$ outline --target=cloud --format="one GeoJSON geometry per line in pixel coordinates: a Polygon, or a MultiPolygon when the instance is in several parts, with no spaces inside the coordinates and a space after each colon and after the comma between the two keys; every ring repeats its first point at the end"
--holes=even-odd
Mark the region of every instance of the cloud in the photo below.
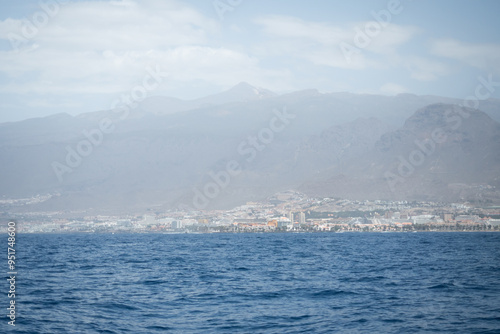
{"type": "MultiPolygon", "coordinates": [[[[40,1],[39,7],[22,19],[7,16],[9,12],[14,13],[13,8],[5,10],[0,21],[0,90],[4,105],[8,102],[10,111],[2,107],[3,114],[22,108],[31,114],[43,108],[51,112],[67,110],[72,113],[106,108],[109,101],[139,84],[147,73],[146,68],[159,68],[168,75],[154,94],[191,98],[222,90],[242,81],[281,92],[307,88],[317,88],[323,91],[342,90],[379,92],[395,94],[407,91],[415,81],[445,81],[456,64],[466,68],[474,67],[491,73],[500,71],[500,46],[496,44],[473,44],[451,39],[433,40],[430,50],[424,46],[425,32],[411,25],[405,25],[405,16],[400,16],[396,22],[377,27],[377,22],[364,20],[370,13],[349,14],[341,24],[333,21],[322,22],[305,19],[301,12],[295,12],[295,16],[261,14],[224,25],[218,18],[211,5],[203,6],[194,1],[170,0],[68,0],[40,1]],[[27,37],[26,29],[37,13],[43,14],[43,3],[60,3],[47,20],[27,37]],[[8,47],[13,35],[20,36],[20,53],[8,47]],[[355,51],[348,60],[340,45],[350,45],[355,51]],[[366,44],[359,45],[365,34],[370,38],[366,44]]],[[[277,12],[276,5],[262,6],[261,13],[277,12]]],[[[442,87],[454,87],[452,82],[445,82],[442,87]]]]}
{"type": "Polygon", "coordinates": [[[18,19],[14,19],[8,18],[0,22],[0,39],[10,40],[9,39],[12,34],[18,33],[16,34],[21,35],[23,35],[22,34],[21,30],[23,26],[23,21],[18,19]]]}
{"type": "Polygon", "coordinates": [[[415,27],[392,24],[382,28],[379,24],[380,29],[377,34],[366,35],[365,31],[366,27],[378,23],[370,21],[356,23],[346,27],[337,26],[329,23],[306,21],[293,17],[273,15],[275,16],[262,16],[253,21],[262,28],[262,32],[267,35],[271,40],[264,49],[271,54],[287,54],[305,59],[316,65],[321,65],[345,69],[363,69],[379,66],[378,61],[371,57],[372,54],[387,55],[395,53],[397,48],[410,40],[419,30],[415,27]],[[354,50],[351,55],[350,50],[354,50]]]}
{"type": "Polygon", "coordinates": [[[364,59],[362,55],[357,56],[355,62],[347,62],[339,47],[340,42],[347,40],[351,35],[349,31],[340,28],[327,23],[305,21],[301,19],[293,17],[272,15],[270,16],[262,16],[255,19],[254,23],[261,27],[261,30],[264,35],[264,42],[260,49],[260,53],[262,57],[271,56],[294,58],[304,59],[315,65],[327,66],[341,68],[360,69],[365,67],[364,59]]]}
{"type": "Polygon", "coordinates": [[[467,43],[452,39],[440,39],[432,41],[431,52],[436,55],[442,57],[453,59],[484,71],[500,73],[500,44],[477,44],[467,43]]]}
{"type": "Polygon", "coordinates": [[[63,101],[52,101],[49,99],[44,99],[36,98],[29,101],[27,101],[26,105],[31,108],[41,108],[39,107],[46,108],[72,108],[79,107],[79,104],[75,102],[63,101]]]}
{"type": "MultiPolygon", "coordinates": [[[[395,24],[390,24],[385,27],[382,27],[379,33],[372,37],[370,45],[366,48],[368,51],[373,52],[379,54],[392,54],[396,53],[398,48],[408,42],[416,35],[420,33],[420,29],[416,27],[412,26],[403,26],[395,24]]],[[[374,24],[377,22],[368,22],[364,25],[360,23],[359,27],[365,27],[368,23],[374,24]]]]}
{"type": "Polygon", "coordinates": [[[417,80],[422,81],[432,81],[436,80],[440,77],[449,74],[450,70],[449,66],[441,62],[421,57],[412,56],[404,59],[404,63],[410,72],[411,77],[417,80]]]}
{"type": "Polygon", "coordinates": [[[198,44],[207,42],[207,33],[212,33],[220,29],[217,21],[205,17],[192,8],[172,0],[161,1],[157,0],[134,1],[130,0],[121,1],[96,1],[72,2],[57,5],[56,1],[51,2],[56,4],[49,12],[42,7],[30,17],[22,19],[13,19],[9,18],[0,22],[0,38],[9,39],[9,35],[15,35],[26,41],[29,45],[37,44],[47,48],[55,47],[72,51],[103,50],[109,49],[118,50],[162,48],[186,44],[198,44]],[[45,16],[46,20],[36,19],[45,16]]]}
{"type": "Polygon", "coordinates": [[[14,93],[33,93],[46,94],[69,93],[98,94],[105,93],[112,94],[129,89],[146,74],[146,68],[159,66],[163,72],[168,72],[167,81],[189,82],[200,79],[226,86],[234,84],[236,79],[264,85],[270,81],[282,78],[283,83],[290,79],[286,71],[260,69],[259,60],[251,56],[225,48],[217,48],[202,46],[180,46],[164,51],[158,50],[117,52],[110,50],[99,52],[94,51],[63,53],[42,49],[29,53],[23,53],[17,56],[0,54],[0,58],[10,60],[0,64],[0,71],[21,78],[1,87],[2,91],[14,93]],[[22,74],[36,73],[30,80],[24,82],[22,74]]]}
{"type": "Polygon", "coordinates": [[[263,16],[254,20],[255,23],[261,26],[263,30],[266,34],[282,38],[286,38],[303,39],[307,41],[314,41],[322,45],[330,45],[334,46],[339,44],[340,42],[349,38],[351,34],[345,30],[327,23],[305,21],[301,19],[293,17],[272,15],[273,16],[263,16]]]}
{"type": "Polygon", "coordinates": [[[161,49],[173,46],[192,44],[207,44],[207,35],[218,30],[218,24],[215,20],[206,18],[195,10],[191,8],[173,1],[147,1],[143,2],[129,1],[115,1],[113,2],[104,2],[76,3],[62,9],[54,25],[43,34],[41,38],[48,44],[52,41],[58,45],[62,43],[73,50],[103,50],[110,49],[114,50],[161,49]]]}
{"type": "Polygon", "coordinates": [[[387,83],[382,86],[379,88],[380,93],[387,95],[396,95],[404,93],[407,93],[408,91],[406,88],[400,85],[393,83],[387,83]]]}
{"type": "MultiPolygon", "coordinates": [[[[147,0],[143,1],[123,0],[119,1],[97,1],[71,2],[61,5],[50,20],[33,35],[26,39],[23,52],[12,50],[0,51],[0,73],[7,77],[8,81],[0,85],[0,89],[5,93],[29,94],[115,94],[128,90],[144,77],[147,67],[159,67],[170,75],[166,81],[174,82],[206,81],[219,86],[230,86],[242,80],[265,86],[274,83],[290,88],[289,72],[263,69],[256,58],[223,46],[212,46],[213,38],[221,32],[219,22],[213,18],[208,18],[186,4],[170,0],[147,0]]],[[[0,38],[8,39],[9,34],[22,35],[26,21],[9,18],[0,22],[0,38]]]]}

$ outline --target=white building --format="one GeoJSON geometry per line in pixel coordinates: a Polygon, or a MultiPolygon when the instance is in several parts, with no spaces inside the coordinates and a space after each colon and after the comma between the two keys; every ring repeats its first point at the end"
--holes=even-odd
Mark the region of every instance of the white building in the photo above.
{"type": "Polygon", "coordinates": [[[299,220],[300,224],[305,224],[306,220],[305,219],[305,214],[304,212],[300,212],[299,215],[299,220]]]}

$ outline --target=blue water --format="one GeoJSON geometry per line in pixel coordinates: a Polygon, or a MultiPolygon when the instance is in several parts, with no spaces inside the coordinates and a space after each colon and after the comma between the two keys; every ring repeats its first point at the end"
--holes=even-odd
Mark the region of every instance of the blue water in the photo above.
{"type": "MultiPolygon", "coordinates": [[[[7,325],[7,316],[0,325],[0,332],[33,333],[334,333],[500,333],[500,233],[342,233],[317,233],[313,234],[128,234],[18,235],[17,320],[15,329],[7,325]]],[[[0,301],[7,307],[6,293],[2,293],[0,301]]]]}

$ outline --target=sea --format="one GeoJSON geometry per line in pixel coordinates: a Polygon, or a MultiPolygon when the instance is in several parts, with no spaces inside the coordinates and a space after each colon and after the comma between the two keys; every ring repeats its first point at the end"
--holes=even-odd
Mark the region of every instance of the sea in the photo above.
{"type": "MultiPolygon", "coordinates": [[[[3,322],[0,326],[0,333],[289,333],[500,333],[500,233],[300,233],[184,234],[18,234],[16,242],[16,326],[8,325],[8,283],[2,284],[3,322]]],[[[7,249],[7,236],[3,235],[5,245],[7,249]]]]}

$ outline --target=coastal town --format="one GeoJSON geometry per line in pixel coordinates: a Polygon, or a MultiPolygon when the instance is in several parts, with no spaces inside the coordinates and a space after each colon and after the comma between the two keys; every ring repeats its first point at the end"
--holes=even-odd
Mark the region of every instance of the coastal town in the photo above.
{"type": "Polygon", "coordinates": [[[151,212],[135,215],[83,215],[79,218],[69,218],[60,212],[29,212],[14,214],[3,211],[1,232],[6,233],[8,220],[16,220],[19,233],[233,233],[256,232],[402,232],[427,231],[500,231],[500,206],[476,207],[466,203],[450,203],[368,200],[362,201],[328,198],[310,198],[299,192],[287,191],[276,195],[262,202],[250,202],[229,210],[172,210],[164,212],[151,212]]]}

